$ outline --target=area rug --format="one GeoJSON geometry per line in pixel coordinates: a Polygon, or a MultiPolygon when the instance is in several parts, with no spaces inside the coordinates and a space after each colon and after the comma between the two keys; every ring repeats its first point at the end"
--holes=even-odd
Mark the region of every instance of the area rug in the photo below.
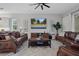
{"type": "Polygon", "coordinates": [[[58,48],[63,45],[63,44],[55,40],[52,40],[51,43],[51,48],[49,47],[43,47],[45,46],[41,47],[37,46],[36,47],[32,47],[28,48],[28,41],[24,42],[22,46],[18,49],[17,48],[17,53],[16,54],[12,52],[8,53],[0,53],[0,56],[56,56],[57,54],[58,48]]]}

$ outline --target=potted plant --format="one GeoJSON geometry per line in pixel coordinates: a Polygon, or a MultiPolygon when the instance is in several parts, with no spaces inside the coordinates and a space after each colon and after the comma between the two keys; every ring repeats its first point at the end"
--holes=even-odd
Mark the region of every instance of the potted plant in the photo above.
{"type": "Polygon", "coordinates": [[[54,29],[55,28],[57,33],[56,34],[57,37],[59,33],[58,32],[59,28],[60,30],[62,26],[58,21],[56,24],[53,24],[54,29]]]}

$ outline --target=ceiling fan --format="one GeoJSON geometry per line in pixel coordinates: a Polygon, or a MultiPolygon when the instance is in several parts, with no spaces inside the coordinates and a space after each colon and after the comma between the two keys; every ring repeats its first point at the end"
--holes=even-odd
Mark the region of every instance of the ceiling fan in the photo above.
{"type": "Polygon", "coordinates": [[[31,5],[35,5],[37,6],[33,9],[38,9],[36,8],[41,7],[42,11],[44,8],[44,6],[48,8],[50,8],[50,6],[46,4],[49,4],[47,3],[36,3],[31,5]]]}

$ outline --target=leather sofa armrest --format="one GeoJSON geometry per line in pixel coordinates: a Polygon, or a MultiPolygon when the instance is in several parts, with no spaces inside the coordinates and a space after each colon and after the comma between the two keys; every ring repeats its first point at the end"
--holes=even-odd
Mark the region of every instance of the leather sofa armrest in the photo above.
{"type": "Polygon", "coordinates": [[[14,44],[11,40],[1,40],[0,43],[0,49],[12,48],[13,48],[17,49],[16,48],[15,42],[14,44]]]}
{"type": "Polygon", "coordinates": [[[79,43],[73,42],[75,43],[71,42],[71,47],[76,48],[78,48],[79,50],[79,43]]]}
{"type": "Polygon", "coordinates": [[[22,37],[18,38],[15,40],[18,41],[22,40],[22,37]]]}

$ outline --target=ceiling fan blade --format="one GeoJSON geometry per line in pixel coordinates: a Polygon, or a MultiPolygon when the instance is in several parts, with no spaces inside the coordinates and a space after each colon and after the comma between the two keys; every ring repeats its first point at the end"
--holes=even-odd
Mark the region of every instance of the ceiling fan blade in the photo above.
{"type": "Polygon", "coordinates": [[[43,5],[49,8],[51,7],[49,6],[44,3],[43,4],[43,5]]]}
{"type": "Polygon", "coordinates": [[[39,3],[34,3],[29,5],[33,6],[31,5],[37,5],[39,3]]]}
{"type": "Polygon", "coordinates": [[[41,5],[41,9],[43,10],[43,5],[41,5]]]}
{"type": "Polygon", "coordinates": [[[40,5],[41,4],[38,4],[35,9],[37,9],[40,5]]]}

